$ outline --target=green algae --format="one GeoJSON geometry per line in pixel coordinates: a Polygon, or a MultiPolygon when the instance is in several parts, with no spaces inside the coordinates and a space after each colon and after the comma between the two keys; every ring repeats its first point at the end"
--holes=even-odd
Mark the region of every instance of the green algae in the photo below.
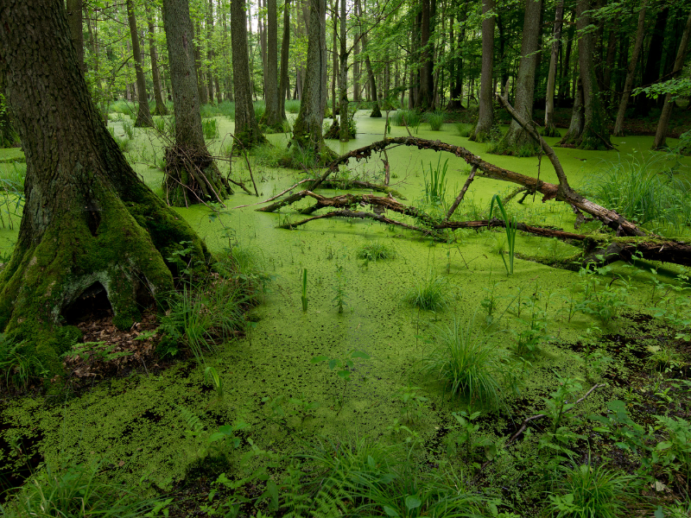
{"type": "MultiPolygon", "coordinates": [[[[202,369],[193,364],[180,364],[158,376],[142,375],[102,382],[80,396],[59,401],[28,397],[8,402],[1,419],[11,425],[0,434],[8,443],[22,436],[42,437],[35,448],[51,463],[79,462],[98,456],[114,463],[113,478],[136,484],[143,476],[164,490],[183,478],[196,459],[177,406],[196,412],[209,432],[241,418],[252,426],[248,433],[255,444],[288,453],[300,449],[304,439],[317,433],[338,438],[354,434],[389,437],[387,429],[401,413],[396,391],[410,384],[421,387],[431,402],[413,427],[423,442],[430,441],[447,422],[451,411],[463,408],[467,402],[445,396],[442,384],[420,375],[419,361],[428,351],[437,326],[482,309],[481,303],[493,288],[497,303],[494,326],[504,348],[509,349],[513,330],[522,328],[513,308],[518,291],[541,294],[540,303],[546,307],[549,337],[528,366],[519,399],[513,407],[521,416],[492,413],[486,423],[489,436],[502,437],[509,421],[538,412],[544,396],[558,384],[553,371],[565,377],[585,377],[586,365],[582,355],[559,347],[557,341],[576,341],[598,322],[580,312],[567,321],[568,297],[579,296],[582,289],[578,274],[517,258],[514,275],[506,277],[500,255],[502,232],[457,231],[458,243],[438,243],[416,234],[365,220],[321,220],[292,231],[275,228],[286,216],[297,220],[307,201],[276,214],[255,212],[254,207],[226,210],[214,218],[205,206],[175,209],[199,234],[212,252],[221,252],[229,245],[224,226],[233,230],[234,240],[259,257],[267,273],[275,278],[262,305],[252,310],[253,326],[245,338],[231,342],[207,362],[221,374],[226,391],[221,401],[204,381],[202,369]],[[404,304],[405,292],[430,273],[447,278],[448,308],[437,312],[421,312],[404,304]],[[309,360],[316,356],[340,357],[353,350],[366,352],[372,359],[357,364],[343,408],[339,410],[340,380],[309,360]],[[276,420],[264,398],[293,397],[321,403],[311,418],[276,420]],[[361,263],[356,254],[367,243],[384,243],[395,252],[396,260],[361,263]],[[343,273],[347,304],[341,315],[333,301],[339,271],[343,273]],[[300,299],[303,269],[309,269],[310,311],[303,313],[300,299]]],[[[434,152],[400,147],[389,151],[393,186],[417,205],[425,193],[421,166],[438,160],[434,152]]],[[[502,167],[526,174],[556,183],[555,171],[545,159],[485,155],[486,146],[448,132],[431,132],[421,128],[418,135],[460,145],[502,167]]],[[[528,197],[523,204],[511,203],[508,210],[522,222],[572,228],[576,217],[565,204],[528,197]]],[[[602,162],[616,158],[613,152],[556,148],[573,187],[584,185],[602,162]]],[[[558,260],[573,256],[579,250],[567,244],[519,234],[515,249],[525,256],[558,260]]],[[[262,200],[283,190],[306,174],[257,165],[253,169],[262,200]]],[[[478,177],[458,213],[488,210],[491,197],[512,190],[506,183],[478,177]]],[[[346,144],[331,142],[338,154],[382,139],[385,121],[368,118],[367,112],[358,112],[358,138],[346,144]]],[[[634,310],[645,310],[650,291],[649,276],[615,265],[615,270],[631,277],[630,301],[634,310]]],[[[448,190],[457,193],[467,177],[469,167],[458,158],[449,157],[448,190]]],[[[649,148],[650,137],[613,138],[621,154],[649,148]]],[[[136,167],[146,183],[160,191],[162,173],[142,163],[136,167]]],[[[617,389],[606,389],[595,394],[583,404],[583,412],[596,411],[617,389]]],[[[24,459],[14,450],[0,456],[0,470],[17,468],[24,459]]],[[[383,174],[379,161],[349,165],[364,174],[383,174]]],[[[227,207],[257,203],[257,199],[237,190],[227,207]]],[[[233,178],[249,179],[241,158],[233,158],[233,178]]],[[[519,454],[527,456],[535,453],[538,439],[532,438],[519,445],[519,454]]],[[[285,146],[288,136],[278,133],[267,137],[274,145],[285,146]]],[[[521,471],[514,460],[503,458],[507,473],[521,471]]],[[[233,124],[219,118],[220,135],[232,130],[233,124]]],[[[223,137],[209,146],[217,154],[223,146],[223,137]]],[[[138,144],[149,145],[144,132],[137,130],[138,144]]],[[[11,242],[14,234],[0,230],[0,238],[11,242]]],[[[406,135],[405,128],[393,128],[392,136],[406,135]]],[[[553,145],[559,137],[546,139],[553,145]]]]}

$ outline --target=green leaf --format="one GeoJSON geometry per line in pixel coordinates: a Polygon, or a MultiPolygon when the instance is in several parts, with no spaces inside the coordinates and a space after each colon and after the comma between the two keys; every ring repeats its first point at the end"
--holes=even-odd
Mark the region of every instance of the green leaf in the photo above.
{"type": "Polygon", "coordinates": [[[347,381],[349,378],[351,374],[350,371],[346,370],[340,370],[342,371],[338,371],[338,376],[347,381]]]}
{"type": "Polygon", "coordinates": [[[340,360],[335,359],[331,359],[333,360],[330,360],[328,365],[329,365],[330,370],[334,370],[335,368],[340,366],[341,364],[340,360]]]}
{"type": "Polygon", "coordinates": [[[370,356],[367,354],[361,351],[353,351],[351,355],[351,358],[355,358],[370,359],[370,356]]]}
{"type": "Polygon", "coordinates": [[[421,501],[417,496],[413,495],[408,495],[405,499],[405,504],[407,509],[410,510],[415,509],[421,506],[421,501]]]}
{"type": "Polygon", "coordinates": [[[387,516],[394,517],[398,517],[400,516],[398,512],[394,509],[388,506],[384,506],[384,508],[383,509],[387,516]]]}
{"type": "Polygon", "coordinates": [[[316,356],[311,359],[311,363],[314,364],[322,362],[328,360],[328,357],[324,356],[316,356]]]}

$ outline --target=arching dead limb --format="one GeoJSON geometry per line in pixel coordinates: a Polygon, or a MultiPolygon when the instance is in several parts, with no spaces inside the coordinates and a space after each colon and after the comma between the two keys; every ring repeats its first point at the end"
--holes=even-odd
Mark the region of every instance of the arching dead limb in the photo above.
{"type": "Polygon", "coordinates": [[[452,205],[449,209],[446,215],[445,220],[449,220],[463,199],[470,185],[474,179],[478,167],[473,167],[469,175],[460,192],[452,205]]]}
{"type": "Polygon", "coordinates": [[[305,219],[294,223],[292,222],[281,225],[277,228],[292,229],[312,221],[337,217],[367,219],[371,219],[383,223],[401,227],[410,230],[418,231],[424,234],[429,235],[436,233],[430,229],[406,224],[375,213],[346,210],[339,210],[305,219]]]}

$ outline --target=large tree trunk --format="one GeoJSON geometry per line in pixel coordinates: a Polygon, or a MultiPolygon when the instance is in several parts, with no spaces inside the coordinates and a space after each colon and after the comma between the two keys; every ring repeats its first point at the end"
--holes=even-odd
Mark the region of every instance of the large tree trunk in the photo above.
{"type": "Polygon", "coordinates": [[[260,130],[255,116],[252,98],[252,88],[248,56],[247,27],[244,0],[231,0],[231,35],[233,58],[233,68],[235,99],[235,137],[233,147],[238,146],[248,149],[267,142],[260,130]]]}
{"type": "Polygon", "coordinates": [[[284,23],[282,44],[281,49],[281,67],[280,78],[278,115],[283,123],[288,120],[285,114],[285,103],[286,97],[289,93],[289,57],[290,35],[290,0],[286,0],[284,6],[284,16],[283,23],[284,23]]]}
{"type": "Polygon", "coordinates": [[[563,22],[564,0],[559,0],[556,8],[553,34],[553,38],[549,68],[546,95],[545,122],[545,126],[543,134],[551,137],[560,135],[554,124],[553,118],[554,114],[554,104],[556,85],[556,76],[558,61],[561,36],[563,22]]]}
{"type": "Polygon", "coordinates": [[[278,27],[277,0],[267,0],[267,67],[265,74],[266,126],[274,131],[283,131],[283,122],[285,117],[280,114],[278,75],[278,27]]]}
{"type": "Polygon", "coordinates": [[[134,8],[133,0],[126,0],[128,21],[132,43],[133,56],[135,64],[138,100],[138,114],[134,124],[135,127],[153,127],[153,122],[148,103],[148,97],[146,91],[146,84],[142,66],[142,62],[134,8]]]}
{"type": "MultiPolygon", "coordinates": [[[[526,0],[526,5],[524,21],[520,64],[516,82],[515,109],[525,120],[532,121],[534,99],[535,79],[538,56],[541,13],[542,15],[542,0],[526,0]]],[[[516,153],[520,150],[522,155],[529,153],[537,154],[538,149],[537,145],[527,131],[523,128],[513,119],[508,131],[499,144],[498,151],[511,154],[516,153]]]]}
{"type": "MultiPolygon", "coordinates": [[[[208,46],[207,56],[209,63],[207,70],[207,79],[209,98],[209,102],[213,104],[215,103],[214,95],[215,91],[214,84],[214,63],[215,55],[212,42],[213,40],[213,30],[214,26],[213,19],[213,0],[209,0],[207,11],[207,21],[206,26],[208,46]]],[[[217,99],[220,103],[220,91],[216,91],[217,99]]]]}
{"type": "Polygon", "coordinates": [[[69,348],[76,329],[59,328],[66,310],[76,311],[93,303],[93,296],[106,296],[114,313],[113,323],[120,329],[129,329],[140,317],[140,308],[162,298],[174,287],[171,266],[165,262],[184,240],[190,243],[189,261],[199,273],[206,271],[210,256],[204,245],[191,228],[142,182],[126,161],[116,143],[104,125],[90,96],[70,38],[62,0],[5,0],[0,8],[0,72],[6,75],[9,101],[26,153],[25,203],[18,239],[11,259],[0,274],[0,330],[19,340],[25,339],[49,376],[63,372],[59,356],[69,348]],[[26,34],[32,34],[31,52],[26,52],[26,34]]]}
{"type": "Polygon", "coordinates": [[[164,0],[164,26],[166,31],[170,73],[174,100],[176,142],[174,147],[166,151],[166,174],[163,186],[167,202],[172,205],[180,206],[209,201],[221,203],[232,191],[227,181],[220,173],[206,147],[202,130],[197,78],[195,72],[195,45],[187,0],[164,0]]]}
{"type": "Polygon", "coordinates": [[[150,8],[148,3],[145,4],[148,28],[148,34],[153,82],[155,106],[153,114],[161,116],[168,115],[168,111],[162,96],[161,81],[158,66],[158,55],[154,38],[155,30],[150,8]]]}
{"type": "Polygon", "coordinates": [[[0,148],[4,148],[11,147],[18,143],[18,139],[10,118],[9,109],[6,102],[5,95],[6,81],[1,66],[0,68],[0,148]]]}
{"type": "Polygon", "coordinates": [[[584,121],[582,132],[578,136],[570,131],[559,144],[572,146],[584,149],[611,149],[609,130],[605,122],[605,115],[599,93],[599,89],[593,57],[595,52],[594,33],[585,30],[591,23],[588,12],[591,8],[591,0],[578,0],[577,9],[577,30],[582,33],[578,43],[580,78],[582,83],[583,93],[584,121]]]}
{"type": "Polygon", "coordinates": [[[494,46],[495,16],[485,16],[495,9],[495,0],[483,0],[482,5],[483,16],[482,27],[482,56],[481,79],[478,118],[477,123],[469,138],[473,141],[483,142],[492,139],[491,131],[494,124],[494,91],[493,75],[494,63],[494,46]]]}
{"type": "Polygon", "coordinates": [[[202,58],[201,39],[201,28],[198,22],[196,28],[196,33],[193,32],[192,36],[194,43],[194,62],[196,75],[198,94],[199,102],[202,104],[208,104],[208,91],[203,80],[202,64],[201,62],[202,58]]]}
{"type": "Polygon", "coordinates": [[[84,72],[86,72],[86,68],[84,60],[83,27],[83,0],[67,0],[66,6],[67,12],[67,17],[70,30],[71,39],[76,51],[77,59],[80,69],[84,72]]]}
{"type": "MultiPolygon", "coordinates": [[[[658,124],[654,142],[652,149],[660,149],[665,147],[666,143],[666,136],[672,111],[674,104],[672,100],[672,94],[669,93],[665,96],[663,108],[658,124]]],[[[687,20],[686,24],[677,53],[672,74],[674,78],[680,73],[683,67],[687,49],[691,35],[691,13],[687,20]]]]}
{"type": "MultiPolygon", "coordinates": [[[[327,86],[324,80],[323,70],[325,67],[326,47],[323,43],[325,35],[326,0],[309,0],[308,44],[304,83],[299,113],[293,128],[293,139],[290,144],[314,155],[314,159],[319,163],[324,164],[330,162],[336,155],[324,142],[322,131],[322,127],[324,116],[324,106],[323,101],[326,97],[327,86]]],[[[298,167],[302,164],[292,164],[298,167]]]]}
{"type": "Polygon", "coordinates": [[[433,75],[434,65],[433,60],[434,52],[433,45],[431,41],[431,27],[432,9],[431,0],[421,0],[421,31],[420,35],[421,39],[421,59],[419,97],[420,102],[419,106],[422,111],[434,110],[433,87],[434,82],[433,75]]]}
{"type": "Polygon", "coordinates": [[[624,88],[618,110],[614,130],[614,136],[624,136],[623,125],[627,108],[635,77],[635,73],[641,50],[645,34],[645,19],[647,4],[648,0],[642,0],[638,18],[638,23],[635,41],[631,58],[628,65],[624,88]]]}

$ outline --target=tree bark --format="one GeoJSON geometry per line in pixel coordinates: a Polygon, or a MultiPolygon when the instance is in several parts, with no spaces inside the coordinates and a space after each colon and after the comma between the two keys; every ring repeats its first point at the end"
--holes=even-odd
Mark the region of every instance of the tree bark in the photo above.
{"type": "Polygon", "coordinates": [[[431,25],[432,11],[431,0],[420,0],[421,4],[421,59],[419,97],[419,106],[422,111],[434,110],[433,87],[434,80],[433,75],[434,64],[433,61],[434,52],[433,45],[431,41],[431,25]]]}
{"type": "Polygon", "coordinates": [[[202,130],[197,78],[195,72],[195,43],[193,37],[193,29],[187,0],[164,0],[164,26],[166,31],[170,73],[173,92],[175,119],[175,145],[166,151],[166,173],[163,186],[166,199],[170,205],[181,206],[209,201],[221,203],[232,191],[227,180],[221,175],[206,147],[202,130]]]}
{"type": "Polygon", "coordinates": [[[252,88],[248,56],[247,29],[244,0],[231,0],[231,34],[233,58],[233,68],[235,99],[235,137],[233,146],[239,145],[240,147],[248,149],[267,142],[260,130],[255,116],[252,98],[252,88]]]}
{"type": "Polygon", "coordinates": [[[283,131],[283,124],[285,116],[281,117],[279,97],[280,97],[278,79],[278,27],[277,0],[267,0],[267,68],[265,74],[266,126],[274,131],[283,131]]]}
{"type": "MultiPolygon", "coordinates": [[[[322,131],[325,107],[323,101],[326,97],[327,86],[324,79],[326,59],[325,30],[326,0],[309,0],[308,44],[303,91],[299,113],[293,128],[293,139],[290,144],[305,152],[312,154],[316,162],[322,164],[329,163],[336,155],[324,142],[322,131]]],[[[302,167],[302,163],[292,165],[302,167]]]]}
{"type": "Polygon", "coordinates": [[[75,49],[79,66],[84,73],[86,72],[86,66],[84,60],[83,26],[83,0],[67,0],[66,6],[67,12],[67,17],[70,30],[71,39],[75,49]]]}
{"type": "Polygon", "coordinates": [[[0,148],[7,148],[19,143],[17,134],[12,125],[12,122],[10,116],[10,111],[5,98],[6,81],[1,66],[0,68],[0,148]]]}
{"type": "MultiPolygon", "coordinates": [[[[542,8],[542,0],[526,0],[526,7],[524,21],[520,64],[516,81],[515,109],[525,120],[532,121],[534,99],[535,79],[538,56],[538,44],[540,32],[542,8]]],[[[526,131],[513,119],[507,133],[500,142],[497,151],[510,154],[517,153],[520,149],[523,156],[528,152],[535,155],[538,150],[536,144],[526,131]]]]}
{"type": "Polygon", "coordinates": [[[584,125],[583,98],[583,91],[580,76],[576,82],[574,105],[572,111],[572,115],[569,128],[567,132],[558,145],[569,145],[568,143],[577,138],[582,134],[584,125]]]}
{"type": "Polygon", "coordinates": [[[494,95],[493,88],[494,48],[495,16],[488,16],[496,7],[495,0],[483,0],[482,5],[483,18],[482,25],[482,56],[481,79],[478,118],[477,123],[469,138],[473,141],[484,142],[492,139],[492,134],[491,130],[494,125],[494,95]]]}
{"type": "Polygon", "coordinates": [[[155,30],[150,8],[149,3],[145,4],[148,28],[148,34],[152,72],[153,83],[155,104],[153,115],[163,116],[168,115],[168,111],[162,96],[161,81],[158,66],[158,55],[154,38],[155,30]]]}
{"type": "Polygon", "coordinates": [[[632,54],[628,65],[624,88],[617,113],[614,131],[614,136],[624,136],[623,125],[627,108],[635,77],[635,73],[644,39],[645,33],[645,18],[648,0],[642,0],[638,18],[637,32],[632,54]]]}
{"type": "Polygon", "coordinates": [[[279,93],[279,102],[278,115],[282,123],[286,122],[287,118],[285,114],[285,102],[286,98],[289,93],[289,57],[290,35],[290,0],[286,0],[284,5],[283,32],[283,36],[281,48],[281,65],[279,93]]]}
{"type": "Polygon", "coordinates": [[[340,102],[339,111],[340,133],[339,137],[341,142],[346,142],[350,140],[350,130],[348,106],[348,96],[347,73],[349,52],[347,51],[346,28],[346,0],[340,0],[340,14],[339,18],[340,26],[340,46],[339,59],[340,63],[339,76],[339,94],[340,102]]]}
{"type": "Polygon", "coordinates": [[[142,64],[141,52],[139,42],[139,36],[137,30],[136,19],[133,0],[127,0],[126,2],[129,28],[132,42],[132,48],[136,75],[138,102],[138,114],[134,124],[135,127],[153,127],[153,122],[148,103],[148,98],[146,90],[146,84],[142,64]]]}
{"type": "MultiPolygon", "coordinates": [[[[669,15],[669,6],[662,4],[659,8],[651,37],[644,69],[643,73],[641,87],[649,86],[659,80],[660,76],[661,65],[664,48],[664,37],[669,15]]],[[[636,115],[640,117],[647,116],[651,108],[651,100],[641,93],[636,99],[636,115]]]]}
{"type": "Polygon", "coordinates": [[[0,74],[6,75],[9,103],[26,152],[25,204],[18,238],[11,259],[0,274],[0,329],[16,340],[25,340],[50,377],[63,372],[59,356],[70,348],[76,329],[59,326],[65,310],[90,305],[89,297],[99,293],[106,295],[114,313],[113,323],[120,329],[128,329],[141,317],[140,308],[162,298],[173,289],[174,266],[165,260],[181,248],[179,242],[188,241],[190,250],[187,257],[198,273],[205,273],[211,258],[203,243],[189,226],[143,183],[129,165],[102,121],[90,96],[70,37],[62,0],[5,0],[0,8],[0,74]],[[30,51],[26,47],[26,34],[33,35],[30,51]]]}
{"type": "MultiPolygon", "coordinates": [[[[672,94],[668,93],[665,97],[663,108],[659,121],[652,149],[663,149],[666,145],[666,136],[672,111],[674,104],[672,100],[672,94]]],[[[672,74],[674,78],[680,73],[683,68],[687,49],[691,35],[691,14],[689,14],[677,53],[672,74]]]]}
{"type": "Polygon", "coordinates": [[[195,76],[197,81],[198,97],[201,104],[208,104],[208,91],[204,83],[201,59],[202,59],[201,38],[201,28],[199,22],[196,27],[196,34],[194,31],[192,36],[194,41],[195,50],[194,51],[195,76]]]}
{"type": "Polygon", "coordinates": [[[564,4],[564,0],[559,0],[556,8],[553,34],[553,38],[547,83],[545,117],[545,126],[543,135],[552,137],[560,135],[554,124],[553,118],[554,116],[554,104],[556,85],[556,77],[563,20],[564,4]]]}
{"type": "Polygon", "coordinates": [[[220,91],[215,92],[214,83],[214,63],[215,55],[212,44],[214,27],[213,8],[213,0],[209,0],[207,11],[207,19],[206,26],[208,47],[207,54],[209,64],[207,70],[207,79],[209,98],[209,102],[213,104],[216,102],[214,98],[214,92],[216,94],[220,103],[220,91]]]}

